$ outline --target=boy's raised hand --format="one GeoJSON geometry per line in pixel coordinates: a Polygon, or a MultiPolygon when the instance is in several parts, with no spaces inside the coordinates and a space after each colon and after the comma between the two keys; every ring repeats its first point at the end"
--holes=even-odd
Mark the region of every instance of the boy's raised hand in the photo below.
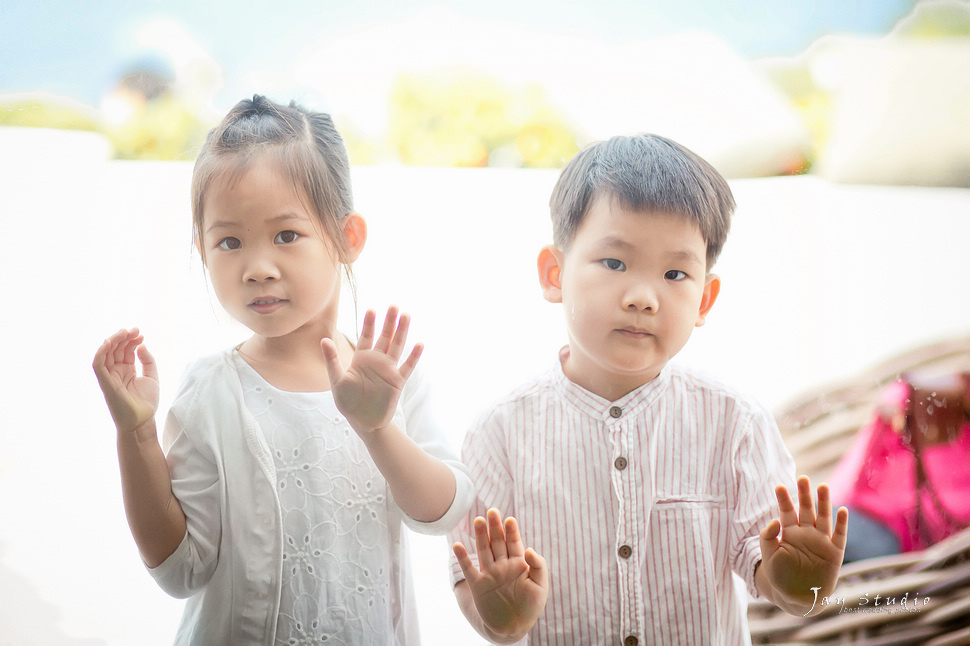
{"type": "Polygon", "coordinates": [[[359,434],[365,434],[385,427],[390,424],[405,383],[415,368],[423,348],[422,344],[416,344],[404,362],[398,365],[406,343],[410,320],[407,314],[402,314],[398,320],[398,309],[393,306],[388,309],[380,336],[374,340],[376,313],[369,309],[365,314],[361,333],[349,367],[344,371],[338,356],[337,348],[332,339],[326,338],[321,341],[321,348],[325,358],[333,395],[336,406],[359,434]]]}
{"type": "Polygon", "coordinates": [[[799,506],[797,510],[788,489],[781,485],[775,489],[780,512],[779,519],[772,520],[760,533],[762,556],[761,570],[772,588],[773,601],[788,612],[800,615],[816,607],[815,600],[830,595],[835,588],[843,559],[847,536],[848,511],[843,507],[838,510],[834,524],[829,490],[826,484],[818,486],[818,510],[816,515],[815,503],[809,479],[802,475],[797,482],[799,506]]]}
{"type": "Polygon", "coordinates": [[[122,329],[103,342],[96,354],[92,366],[117,429],[121,432],[133,432],[147,421],[153,420],[159,403],[159,384],[155,360],[143,344],[143,337],[135,327],[130,330],[122,329]],[[139,376],[135,361],[136,353],[143,373],[139,376]]]}
{"type": "Polygon", "coordinates": [[[503,524],[499,511],[493,508],[487,511],[487,518],[477,517],[474,524],[479,567],[476,568],[463,543],[454,543],[453,549],[481,618],[488,630],[500,637],[524,636],[534,624],[543,611],[548,593],[548,572],[544,558],[530,548],[525,550],[515,518],[507,518],[503,524]]]}

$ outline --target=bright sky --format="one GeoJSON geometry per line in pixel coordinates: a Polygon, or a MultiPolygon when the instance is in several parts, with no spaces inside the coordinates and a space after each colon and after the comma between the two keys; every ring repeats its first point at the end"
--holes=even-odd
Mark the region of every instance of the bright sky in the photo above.
{"type": "Polygon", "coordinates": [[[376,28],[395,37],[393,53],[374,63],[389,71],[420,44],[430,63],[456,60],[458,51],[446,32],[435,28],[435,18],[448,15],[470,27],[462,33],[475,33],[475,49],[464,47],[461,56],[484,59],[515,57],[524,60],[542,56],[541,45],[548,38],[590,39],[613,44],[637,42],[687,31],[703,31],[715,35],[745,58],[796,54],[821,35],[832,33],[881,35],[912,8],[913,0],[817,0],[809,3],[801,0],[654,0],[650,1],[522,0],[448,0],[436,3],[419,0],[293,0],[288,2],[219,0],[201,3],[190,0],[104,0],[82,4],[71,0],[4,0],[0,12],[0,93],[47,90],[94,104],[128,67],[154,53],[165,52],[172,66],[184,66],[191,61],[211,61],[220,74],[219,110],[223,109],[255,85],[287,78],[309,54],[338,40],[349,44],[330,65],[354,74],[370,52],[354,45],[352,36],[376,28]],[[533,38],[516,37],[531,33],[533,38]]]}

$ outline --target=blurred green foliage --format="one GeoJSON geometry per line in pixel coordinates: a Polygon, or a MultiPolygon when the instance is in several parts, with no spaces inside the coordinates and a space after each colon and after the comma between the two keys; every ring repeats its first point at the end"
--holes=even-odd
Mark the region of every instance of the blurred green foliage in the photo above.
{"type": "Polygon", "coordinates": [[[146,102],[128,119],[117,125],[104,125],[103,130],[113,144],[116,158],[132,160],[191,160],[195,158],[210,127],[202,122],[198,116],[170,93],[165,93],[154,99],[146,102]]]}
{"type": "Polygon", "coordinates": [[[99,131],[99,121],[93,110],[86,110],[82,107],[51,99],[40,101],[20,97],[4,100],[0,96],[0,126],[41,127],[70,130],[93,131],[99,131]]]}
{"type": "Polygon", "coordinates": [[[533,86],[517,92],[488,76],[467,73],[456,76],[401,75],[392,88],[388,141],[396,158],[407,165],[475,167],[494,166],[543,168],[560,167],[578,151],[577,137],[549,103],[541,89],[533,86]]]}

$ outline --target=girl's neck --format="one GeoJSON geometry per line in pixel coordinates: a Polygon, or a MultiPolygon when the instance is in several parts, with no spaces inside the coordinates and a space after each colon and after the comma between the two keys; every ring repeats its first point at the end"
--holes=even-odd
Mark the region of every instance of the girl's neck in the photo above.
{"type": "MultiPolygon", "coordinates": [[[[296,392],[321,392],[330,390],[330,382],[320,343],[324,336],[310,335],[301,341],[292,335],[284,338],[268,338],[254,335],[238,346],[237,350],[242,358],[268,382],[280,390],[296,392]]],[[[342,364],[346,367],[349,363],[353,349],[350,341],[340,333],[334,331],[327,335],[335,341],[342,364]]]]}

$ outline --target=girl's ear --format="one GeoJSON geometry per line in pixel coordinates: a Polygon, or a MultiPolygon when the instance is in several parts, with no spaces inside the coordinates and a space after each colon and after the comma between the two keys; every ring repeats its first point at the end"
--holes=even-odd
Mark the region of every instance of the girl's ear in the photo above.
{"type": "Polygon", "coordinates": [[[344,217],[343,230],[345,241],[346,257],[341,260],[345,264],[351,264],[358,258],[365,245],[367,237],[367,227],[366,222],[361,214],[351,211],[344,217]]]}
{"type": "Polygon", "coordinates": [[[543,297],[551,303],[562,303],[562,297],[561,272],[564,255],[555,245],[547,245],[540,250],[537,261],[537,266],[543,297]]]}
{"type": "Polygon", "coordinates": [[[698,316],[695,323],[695,327],[703,326],[706,320],[707,315],[713,306],[718,296],[721,286],[721,282],[718,276],[710,273],[707,277],[700,304],[698,316]]]}

